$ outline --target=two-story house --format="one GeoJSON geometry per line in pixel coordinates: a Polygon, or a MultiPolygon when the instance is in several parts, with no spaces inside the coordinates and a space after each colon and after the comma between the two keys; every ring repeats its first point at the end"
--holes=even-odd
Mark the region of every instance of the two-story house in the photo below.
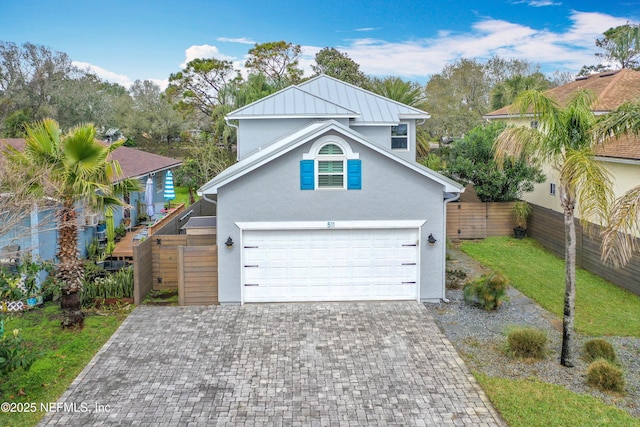
{"type": "Polygon", "coordinates": [[[463,189],[459,184],[415,162],[416,126],[430,117],[426,113],[322,74],[299,85],[289,87],[229,114],[226,119],[238,129],[238,162],[200,188],[198,194],[217,203],[218,272],[219,302],[224,303],[295,301],[388,300],[439,301],[444,298],[446,203],[458,198],[463,189]]]}

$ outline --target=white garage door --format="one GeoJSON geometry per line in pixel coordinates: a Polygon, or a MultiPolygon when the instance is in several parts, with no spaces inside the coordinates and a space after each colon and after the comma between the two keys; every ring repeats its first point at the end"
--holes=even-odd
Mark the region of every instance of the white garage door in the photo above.
{"type": "Polygon", "coordinates": [[[295,230],[245,231],[243,237],[243,302],[374,300],[417,300],[418,254],[418,229],[322,229],[318,230],[295,230]]]}

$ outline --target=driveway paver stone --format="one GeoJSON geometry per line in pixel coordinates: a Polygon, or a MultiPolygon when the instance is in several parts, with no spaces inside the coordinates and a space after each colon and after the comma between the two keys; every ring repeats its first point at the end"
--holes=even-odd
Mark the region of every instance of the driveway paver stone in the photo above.
{"type": "Polygon", "coordinates": [[[424,306],[416,302],[273,304],[236,306],[190,307],[137,307],[58,401],[67,407],[46,416],[40,423],[44,426],[128,425],[205,426],[354,426],[501,426],[505,425],[448,340],[437,327],[424,306]]]}

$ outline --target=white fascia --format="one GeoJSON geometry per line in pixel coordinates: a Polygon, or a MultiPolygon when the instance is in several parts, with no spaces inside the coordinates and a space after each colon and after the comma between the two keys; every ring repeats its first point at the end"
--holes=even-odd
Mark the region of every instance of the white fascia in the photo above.
{"type": "Polygon", "coordinates": [[[333,229],[413,229],[422,227],[427,222],[424,220],[389,220],[377,221],[373,220],[353,221],[328,220],[326,221],[274,221],[252,222],[236,222],[235,224],[239,229],[244,231],[251,230],[310,230],[333,229]]]}

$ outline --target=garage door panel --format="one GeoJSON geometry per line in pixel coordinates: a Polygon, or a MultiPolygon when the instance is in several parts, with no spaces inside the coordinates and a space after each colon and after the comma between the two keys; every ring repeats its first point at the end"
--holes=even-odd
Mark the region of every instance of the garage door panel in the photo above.
{"type": "Polygon", "coordinates": [[[243,286],[244,291],[243,300],[247,302],[392,299],[417,299],[418,258],[418,229],[392,229],[342,230],[332,229],[328,230],[302,230],[246,231],[243,236],[243,275],[243,283],[256,286],[243,286]]]}

